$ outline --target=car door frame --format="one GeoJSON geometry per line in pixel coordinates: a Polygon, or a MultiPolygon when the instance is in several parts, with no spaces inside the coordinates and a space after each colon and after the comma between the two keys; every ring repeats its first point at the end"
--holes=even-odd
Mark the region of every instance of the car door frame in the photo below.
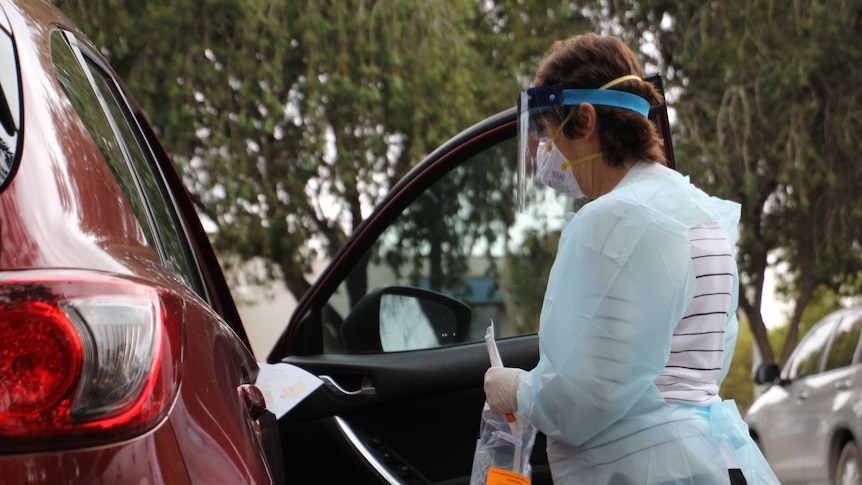
{"type": "MultiPolygon", "coordinates": [[[[516,137],[516,109],[509,109],[474,125],[437,149],[396,184],[386,197],[361,224],[298,304],[286,329],[268,357],[268,363],[286,362],[323,377],[326,383],[280,420],[282,437],[302,433],[318,441],[317,448],[337,448],[343,466],[350,468],[352,478],[361,477],[368,482],[401,483],[405,480],[392,469],[401,466],[421,471],[435,468],[434,456],[424,456],[411,444],[423,430],[407,430],[381,424],[371,432],[357,421],[368,422],[375,413],[399,414],[398,402],[414,407],[428,401],[439,400],[438,404],[421,405],[424,419],[405,417],[403,423],[437,422],[436,428],[424,432],[445,433],[441,426],[469,439],[452,440],[446,452],[460,462],[457,468],[466,472],[445,480],[422,476],[417,483],[467,483],[483,401],[482,377],[489,364],[487,349],[484,342],[413,351],[366,354],[324,354],[319,310],[347,276],[356,260],[365,254],[389,225],[430,186],[461,164],[491,147],[516,137]],[[314,427],[314,433],[307,432],[307,427],[314,427]]],[[[529,369],[538,362],[538,334],[531,334],[502,340],[498,343],[502,359],[507,365],[529,369]]],[[[540,434],[533,450],[534,483],[550,483],[544,440],[540,434]]],[[[290,439],[284,439],[285,461],[306,450],[291,448],[290,439]]],[[[305,476],[306,481],[322,480],[321,476],[305,476]]],[[[305,462],[316,457],[307,456],[305,462]]]]}
{"type": "Polygon", "coordinates": [[[317,342],[316,328],[309,332],[305,329],[315,326],[304,319],[315,302],[328,298],[345,278],[353,266],[356,258],[362,256],[372,245],[380,234],[397,218],[399,214],[429,186],[459,165],[463,161],[481,152],[487,147],[514,137],[516,126],[516,108],[511,108],[484,120],[463,131],[433,152],[401,179],[375,207],[371,214],[363,220],[321,273],[321,275],[298,302],[285,329],[268,355],[267,362],[276,363],[286,356],[311,355],[322,352],[322,341],[317,342]]]}

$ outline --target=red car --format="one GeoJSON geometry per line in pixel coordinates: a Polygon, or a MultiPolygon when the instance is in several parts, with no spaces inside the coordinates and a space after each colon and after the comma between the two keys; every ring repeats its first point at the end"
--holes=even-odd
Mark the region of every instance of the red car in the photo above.
{"type": "Polygon", "coordinates": [[[93,45],[50,5],[38,1],[0,1],[0,149],[0,404],[0,480],[4,483],[269,483],[280,477],[278,448],[263,439],[275,435],[275,423],[254,383],[258,367],[215,256],[181,182],[143,115],[93,45]],[[269,462],[264,449],[274,454],[269,462]]]}
{"type": "MultiPolygon", "coordinates": [[[[265,360],[303,368],[324,383],[277,421],[255,383],[260,369],[243,327],[262,322],[242,322],[222,271],[185,188],[144,114],[95,46],[53,6],[38,0],[0,0],[0,381],[0,480],[4,483],[152,484],[329,483],[468,483],[483,403],[482,377],[490,362],[482,336],[493,318],[504,364],[530,369],[538,359],[537,322],[555,241],[566,217],[551,190],[538,195],[523,214],[516,211],[516,114],[513,108],[469,128],[430,155],[390,191],[338,253],[298,305],[265,360]]],[[[533,484],[550,483],[544,440],[539,435],[532,454],[533,484]]]]}

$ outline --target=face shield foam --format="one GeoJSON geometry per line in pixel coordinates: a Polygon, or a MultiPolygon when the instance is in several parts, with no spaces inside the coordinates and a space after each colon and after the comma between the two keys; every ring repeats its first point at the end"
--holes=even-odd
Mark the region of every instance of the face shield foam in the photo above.
{"type": "MultiPolygon", "coordinates": [[[[565,89],[561,86],[536,87],[520,92],[518,100],[518,199],[519,211],[523,212],[530,201],[536,198],[535,194],[542,182],[538,174],[540,141],[549,137],[547,130],[554,120],[560,122],[559,113],[565,112],[564,108],[585,103],[629,109],[640,113],[646,118],[649,113],[649,104],[645,99],[631,93],[606,89],[612,85],[630,79],[641,79],[633,75],[619,78],[598,89],[565,89]]],[[[549,141],[545,140],[541,145],[545,146],[549,141]]]]}

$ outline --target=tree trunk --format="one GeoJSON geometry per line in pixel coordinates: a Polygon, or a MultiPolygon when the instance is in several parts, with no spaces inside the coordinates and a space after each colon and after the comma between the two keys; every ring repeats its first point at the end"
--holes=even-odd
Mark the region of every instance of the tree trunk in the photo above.
{"type": "Polygon", "coordinates": [[[748,300],[740,287],[740,306],[745,315],[756,344],[763,362],[767,363],[771,363],[775,362],[774,352],[768,339],[768,333],[763,320],[759,305],[755,308],[748,300]]]}
{"type": "Polygon", "coordinates": [[[296,267],[292,264],[280,264],[280,269],[282,273],[282,277],[286,287],[297,301],[307,292],[311,285],[305,278],[301,271],[295,271],[296,267]]]}
{"type": "Polygon", "coordinates": [[[811,298],[814,290],[813,279],[810,272],[810,260],[803,259],[799,278],[801,281],[801,287],[800,292],[795,301],[793,316],[790,325],[786,340],[781,353],[781,362],[786,363],[795,347],[798,339],[800,325],[804,310],[811,298]]]}

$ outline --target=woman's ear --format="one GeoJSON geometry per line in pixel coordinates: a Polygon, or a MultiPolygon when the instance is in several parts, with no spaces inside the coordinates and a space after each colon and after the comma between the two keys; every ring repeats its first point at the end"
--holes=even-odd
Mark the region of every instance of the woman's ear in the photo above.
{"type": "Polygon", "coordinates": [[[596,135],[597,117],[595,109],[593,105],[589,103],[581,103],[578,107],[577,117],[581,122],[580,124],[583,128],[583,138],[590,140],[596,135]]]}

